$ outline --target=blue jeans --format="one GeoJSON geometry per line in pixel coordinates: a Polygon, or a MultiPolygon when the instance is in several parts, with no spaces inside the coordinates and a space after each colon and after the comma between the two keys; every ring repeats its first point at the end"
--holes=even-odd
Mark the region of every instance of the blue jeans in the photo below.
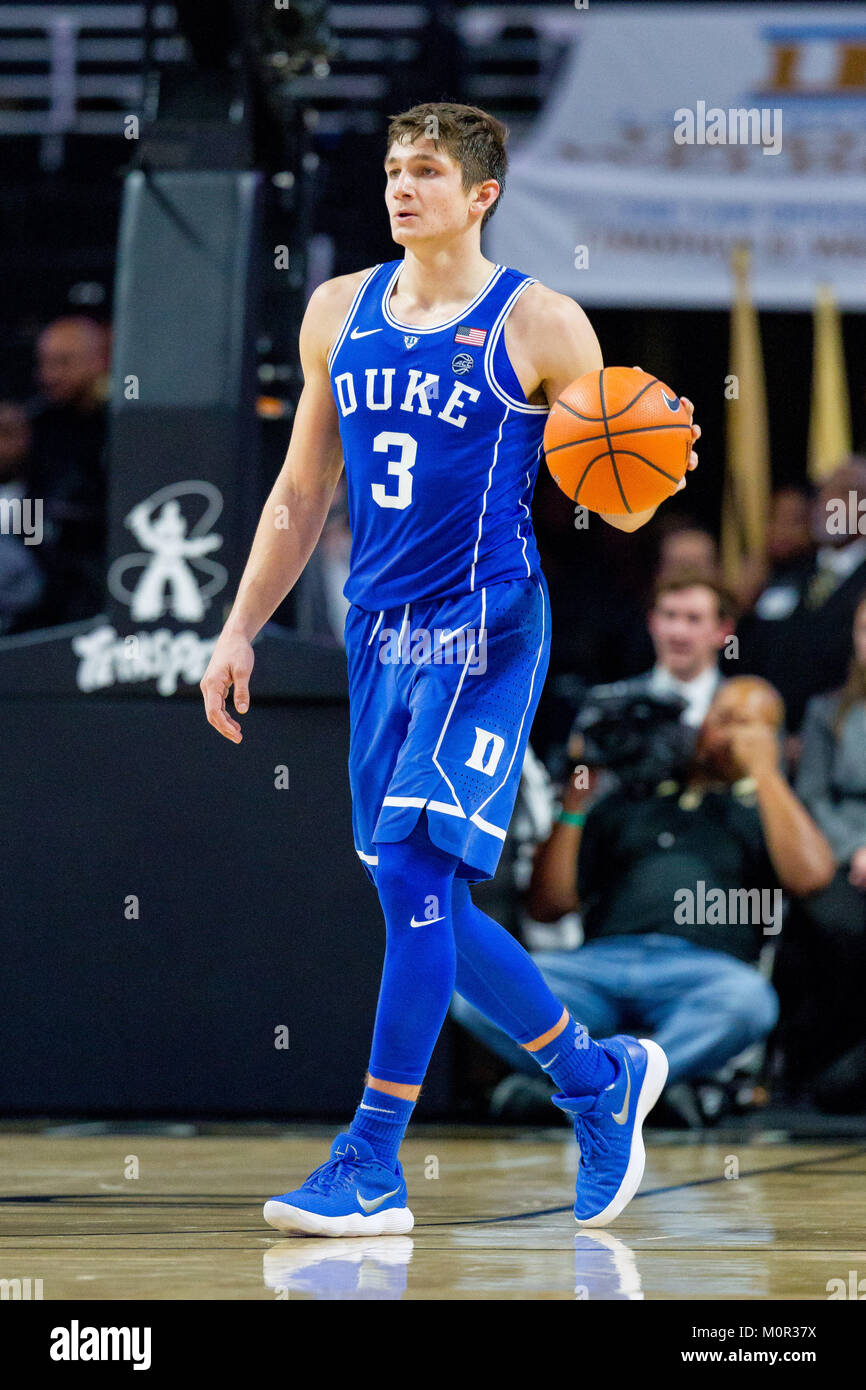
{"type": "MultiPolygon", "coordinates": [[[[776,991],[752,966],[726,954],[703,948],[683,939],[660,933],[595,938],[576,950],[544,952],[532,956],[550,988],[594,1039],[622,1032],[651,1037],[667,1052],[670,1082],[708,1076],[749,1045],[766,1037],[779,1017],[776,991]]],[[[517,1071],[537,1076],[539,1068],[528,1053],[458,995],[452,997],[451,1015],[517,1071]]]]}

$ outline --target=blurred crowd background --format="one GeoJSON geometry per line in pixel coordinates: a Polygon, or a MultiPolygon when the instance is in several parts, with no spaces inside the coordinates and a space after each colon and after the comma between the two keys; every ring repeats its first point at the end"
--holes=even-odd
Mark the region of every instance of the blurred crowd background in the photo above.
{"type": "MultiPolygon", "coordinates": [[[[685,490],[634,536],[577,513],[541,468],[533,516],[553,606],[553,655],[507,849],[497,880],[479,890],[489,907],[540,956],[569,1006],[597,1032],[638,1025],[665,1040],[673,1061],[667,1121],[704,1126],[728,1111],[781,1099],[837,1113],[866,1110],[866,1024],[860,1002],[866,982],[866,518],[866,371],[864,313],[832,301],[757,309],[732,257],[727,305],[586,303],[608,363],[641,364],[694,401],[702,432],[699,469],[685,490]],[[672,887],[697,881],[784,893],[781,931],[674,921],[672,887]],[[769,806],[754,789],[772,755],[792,799],[769,806]],[[726,536],[726,504],[754,508],[744,476],[763,478],[755,513],[726,536]],[[659,759],[648,767],[623,747],[637,728],[659,759]],[[741,402],[724,389],[741,353],[741,402]],[[845,529],[827,525],[844,511],[845,529]]],[[[185,4],[0,5],[0,144],[3,150],[0,335],[0,499],[43,499],[41,543],[0,533],[0,634],[10,639],[106,612],[113,295],[123,176],[159,159],[159,138],[183,145],[194,119],[225,143],[217,161],[267,172],[265,243],[291,246],[288,274],[264,254],[256,346],[258,447],[249,480],[259,506],[282,459],[300,386],[296,333],[305,298],[322,278],[391,257],[380,175],[386,117],[424,99],[453,99],[483,106],[510,126],[513,152],[536,135],[569,53],[569,26],[580,22],[573,5],[293,4],[290,19],[273,6],[185,4]],[[240,126],[232,114],[241,88],[252,117],[240,126]],[[141,121],[135,140],[122,134],[130,112],[141,121]]],[[[317,641],[341,644],[351,535],[342,484],[312,562],[274,622],[317,641]]],[[[462,1104],[531,1120],[546,1096],[507,1048],[456,1000],[462,1104]]],[[[521,266],[548,280],[545,265],[521,266]]]]}

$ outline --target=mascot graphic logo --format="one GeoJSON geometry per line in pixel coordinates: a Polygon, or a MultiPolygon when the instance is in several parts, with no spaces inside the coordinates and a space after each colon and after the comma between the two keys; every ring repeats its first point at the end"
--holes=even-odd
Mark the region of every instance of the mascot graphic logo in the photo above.
{"type": "Polygon", "coordinates": [[[128,604],[134,622],[152,623],[167,614],[182,622],[196,623],[202,620],[213,596],[225,587],[228,578],[226,568],[204,556],[222,546],[222,537],[210,530],[222,510],[222,495],[212,484],[199,480],[171,484],[134,506],[125,519],[125,523],[142,547],[143,551],[119,557],[110,567],[107,578],[109,590],[118,601],[128,604]],[[199,496],[204,500],[204,510],[191,528],[180,506],[180,497],[199,496]],[[137,581],[130,587],[128,577],[139,570],[137,581]]]}
{"type": "Polygon", "coordinates": [[[166,616],[190,626],[176,632],[167,627],[146,627],[122,636],[113,625],[103,624],[72,639],[72,648],[80,660],[75,678],[81,691],[101,690],[119,683],[154,682],[159,695],[172,696],[180,684],[193,685],[200,681],[217,641],[217,635],[204,635],[194,626],[203,622],[212,598],[227,585],[228,570],[207,556],[222,545],[222,537],[211,530],[223,508],[222,495],[213,484],[198,479],[167,485],[130,509],[124,522],[143,549],[117,558],[108,570],[107,585],[114,598],[128,606],[136,624],[154,624],[166,616]],[[189,513],[198,514],[190,523],[189,513]]]}

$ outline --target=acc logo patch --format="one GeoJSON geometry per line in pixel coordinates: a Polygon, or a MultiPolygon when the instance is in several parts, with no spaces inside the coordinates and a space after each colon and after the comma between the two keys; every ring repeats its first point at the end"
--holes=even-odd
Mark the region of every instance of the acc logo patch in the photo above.
{"type": "Polygon", "coordinates": [[[474,358],[468,353],[458,353],[452,358],[451,365],[452,371],[458,375],[466,374],[474,368],[474,358]]]}

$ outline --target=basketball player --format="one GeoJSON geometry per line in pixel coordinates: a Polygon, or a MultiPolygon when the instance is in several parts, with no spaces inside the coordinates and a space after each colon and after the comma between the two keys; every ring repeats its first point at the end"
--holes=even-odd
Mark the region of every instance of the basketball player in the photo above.
{"type": "MultiPolygon", "coordinates": [[[[346,467],[352,539],[345,640],[350,688],[350,778],[356,851],[376,887],[386,922],[386,951],[366,1085],[355,1118],[303,1186],[266,1202],[264,1218],[280,1231],[334,1236],[407,1233],[414,1225],[398,1152],[454,988],[524,1047],[559,1086],[553,1102],[573,1118],[580,1154],[574,1215],[585,1225],[607,1225],[632,1198],[644,1170],[641,1123],[663,1088],[668,1062],[658,1045],[623,1035],[594,1042],[551,992],[531,958],[507,931],[474,906],[468,885],[493,876],[508,827],[530,729],[548,665],[551,609],[529,516],[547,409],[576,377],[603,366],[597,338],[574,301],[482,256],[479,234],[499,201],[506,175],[505,128],[480,109],[430,102],[392,119],[387,136],[385,201],[400,259],[329,280],[312,294],[299,335],[304,381],[286,460],[264,509],[237,597],[201,684],[209,723],[237,744],[242,730],[224,707],[231,686],[236,712],[248,711],[253,638],[298,580],[321,532],[342,467],[346,467]]],[[[651,512],[604,518],[625,531],[646,523],[651,512]]]]}

